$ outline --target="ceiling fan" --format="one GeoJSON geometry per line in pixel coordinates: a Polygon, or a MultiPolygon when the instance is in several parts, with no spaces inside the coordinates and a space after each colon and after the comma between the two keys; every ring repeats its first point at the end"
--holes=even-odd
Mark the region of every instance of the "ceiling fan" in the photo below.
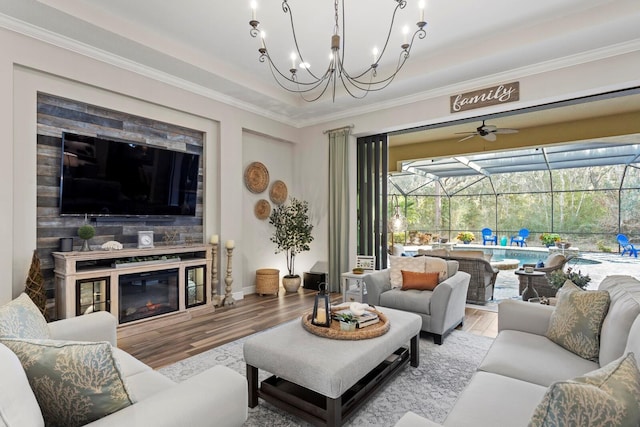
{"type": "Polygon", "coordinates": [[[497,139],[496,134],[509,134],[518,133],[518,129],[503,128],[499,128],[494,125],[485,125],[485,121],[483,119],[482,125],[477,128],[476,131],[470,132],[460,132],[455,134],[466,134],[468,135],[459,140],[459,142],[464,141],[471,138],[475,136],[479,136],[489,141],[494,141],[497,139]]]}

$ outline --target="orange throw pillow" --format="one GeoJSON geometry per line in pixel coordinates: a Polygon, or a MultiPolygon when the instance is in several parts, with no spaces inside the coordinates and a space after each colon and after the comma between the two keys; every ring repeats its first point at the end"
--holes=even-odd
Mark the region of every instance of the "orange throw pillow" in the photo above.
{"type": "Polygon", "coordinates": [[[407,271],[401,270],[403,281],[401,290],[413,289],[422,290],[433,290],[438,284],[439,276],[439,272],[432,272],[426,273],[407,271]]]}

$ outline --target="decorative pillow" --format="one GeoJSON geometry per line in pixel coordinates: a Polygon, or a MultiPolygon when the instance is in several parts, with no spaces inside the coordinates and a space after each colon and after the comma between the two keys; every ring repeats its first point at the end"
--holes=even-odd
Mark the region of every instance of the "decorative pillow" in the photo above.
{"type": "Polygon", "coordinates": [[[448,266],[446,260],[436,257],[424,257],[426,263],[425,266],[425,272],[437,272],[439,275],[439,283],[448,278],[448,266]]]}
{"type": "Polygon", "coordinates": [[[638,400],[640,393],[640,375],[633,353],[622,357],[599,369],[572,380],[554,383],[549,388],[535,411],[529,424],[530,427],[555,426],[637,426],[640,419],[640,406],[638,400]]]}
{"type": "Polygon", "coordinates": [[[418,290],[433,290],[439,283],[439,273],[435,272],[425,273],[420,273],[408,271],[402,271],[403,281],[401,290],[415,289],[418,290]]]}
{"type": "Polygon", "coordinates": [[[390,256],[390,282],[392,288],[402,288],[402,271],[425,272],[425,257],[410,257],[390,256]]]}
{"type": "Polygon", "coordinates": [[[609,293],[605,291],[584,291],[568,280],[559,291],[555,309],[550,319],[550,323],[546,335],[552,341],[570,351],[586,359],[597,362],[600,348],[600,332],[603,321],[608,311],[610,300],[609,293]]]}
{"type": "Polygon", "coordinates": [[[0,339],[0,342],[11,349],[19,358],[42,412],[46,425],[71,427],[84,425],[131,405],[133,401],[125,386],[122,374],[113,354],[112,347],[108,342],[75,342],[69,341],[16,339],[0,339]]]}
{"type": "Polygon", "coordinates": [[[45,319],[39,309],[32,301],[27,294],[21,293],[17,298],[0,307],[0,338],[23,338],[46,339],[50,338],[50,333],[45,319]]]}

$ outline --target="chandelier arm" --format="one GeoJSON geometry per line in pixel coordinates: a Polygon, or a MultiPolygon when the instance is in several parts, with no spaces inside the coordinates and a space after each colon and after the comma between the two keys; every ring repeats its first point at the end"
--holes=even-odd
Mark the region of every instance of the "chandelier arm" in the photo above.
{"type": "MultiPolygon", "coordinates": [[[[409,56],[407,51],[402,51],[399,56],[398,60],[398,64],[395,72],[384,79],[374,82],[371,84],[367,85],[367,88],[361,88],[361,90],[365,90],[369,92],[379,91],[385,89],[395,78],[403,66],[409,56]]],[[[366,85],[366,83],[355,80],[353,80],[357,83],[366,85]]]]}
{"type": "MultiPolygon", "coordinates": [[[[322,85],[322,84],[326,79],[322,79],[312,84],[310,83],[301,83],[294,79],[289,78],[281,73],[279,69],[275,65],[272,61],[269,61],[270,70],[273,77],[277,84],[284,89],[290,92],[295,93],[305,93],[312,92],[322,85]],[[292,88],[281,81],[283,78],[287,83],[296,85],[299,89],[292,88]],[[311,86],[309,87],[300,87],[303,86],[311,86]]],[[[326,89],[326,87],[317,98],[313,99],[316,100],[323,94],[326,89]]]]}
{"type": "Polygon", "coordinates": [[[331,79],[329,79],[324,86],[321,91],[318,95],[312,98],[305,98],[304,93],[308,92],[307,91],[303,92],[298,92],[301,98],[306,102],[313,102],[317,100],[323,96],[328,88],[331,81],[331,79]]]}
{"type": "MultiPolygon", "coordinates": [[[[259,57],[260,62],[268,62],[275,79],[276,75],[273,70],[283,79],[291,83],[298,85],[311,86],[311,90],[318,86],[321,82],[327,78],[326,74],[320,78],[315,81],[311,82],[301,82],[293,78],[288,76],[281,71],[275,64],[272,60],[267,50],[265,48],[265,53],[259,57]]],[[[276,79],[278,82],[280,80],[276,79]]]]}
{"type": "MultiPolygon", "coordinates": [[[[398,3],[394,9],[391,20],[388,33],[383,47],[379,55],[376,60],[375,65],[379,64],[383,57],[386,51],[395,23],[396,15],[399,9],[403,9],[406,5],[406,1],[396,0],[398,3]]],[[[367,69],[360,74],[356,76],[349,78],[357,80],[370,72],[374,68],[373,65],[367,69]]],[[[415,37],[415,32],[412,38],[415,37]]],[[[420,31],[419,28],[416,32],[420,31]]]]}
{"type": "Polygon", "coordinates": [[[340,78],[347,93],[354,98],[359,99],[363,99],[369,92],[369,90],[358,87],[352,80],[346,79],[341,74],[340,78]],[[362,92],[362,95],[359,95],[355,93],[356,92],[351,90],[348,84],[350,84],[361,92],[362,92]]]}
{"type": "Polygon", "coordinates": [[[407,49],[401,51],[398,60],[398,64],[394,72],[384,79],[373,82],[366,82],[359,80],[366,72],[354,77],[349,76],[345,71],[349,80],[354,86],[358,87],[357,85],[363,85],[369,87],[373,87],[373,89],[366,89],[359,86],[359,90],[368,90],[377,91],[386,88],[390,82],[394,79],[397,74],[403,67],[406,61],[410,57],[410,52],[414,43],[416,36],[420,39],[424,39],[426,36],[426,32],[421,26],[413,35],[410,43],[407,49]]]}
{"type": "MultiPolygon", "coordinates": [[[[293,14],[291,6],[288,4],[287,0],[283,0],[282,7],[284,13],[289,15],[290,20],[290,24],[293,38],[296,51],[300,59],[300,63],[305,63],[305,61],[298,43],[297,36],[294,23],[293,14]]],[[[322,80],[322,77],[318,77],[307,67],[305,67],[306,72],[318,81],[322,80]]]]}

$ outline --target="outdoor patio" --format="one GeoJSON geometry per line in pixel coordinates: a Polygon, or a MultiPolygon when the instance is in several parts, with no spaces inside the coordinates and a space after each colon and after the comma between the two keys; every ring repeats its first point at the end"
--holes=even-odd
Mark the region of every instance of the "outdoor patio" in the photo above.
{"type": "MultiPolygon", "coordinates": [[[[618,253],[608,253],[587,252],[580,254],[580,259],[585,259],[587,262],[596,261],[600,263],[576,263],[571,261],[565,266],[571,268],[591,277],[589,284],[588,289],[597,289],[600,283],[606,276],[613,275],[628,275],[640,278],[640,259],[627,256],[622,256],[618,253]]],[[[518,294],[518,278],[514,273],[515,269],[509,270],[500,270],[496,282],[493,301],[486,306],[491,309],[495,308],[495,302],[506,299],[517,299],[521,297],[518,294]]]]}

